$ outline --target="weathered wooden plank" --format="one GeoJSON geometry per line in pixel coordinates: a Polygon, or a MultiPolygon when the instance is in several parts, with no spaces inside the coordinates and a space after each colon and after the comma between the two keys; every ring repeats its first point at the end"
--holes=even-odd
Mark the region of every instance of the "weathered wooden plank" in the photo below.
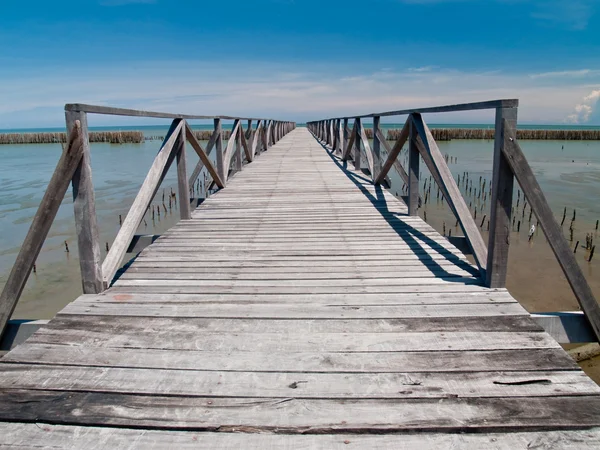
{"type": "MultiPolygon", "coordinates": [[[[440,305],[406,305],[394,306],[388,305],[376,306],[294,305],[273,303],[269,304],[234,304],[230,305],[220,304],[215,305],[203,304],[198,305],[188,304],[183,305],[173,304],[154,305],[143,303],[128,303],[122,302],[108,303],[88,302],[78,301],[67,306],[61,313],[68,314],[116,315],[129,316],[194,317],[205,318],[245,318],[276,319],[280,318],[295,319],[338,319],[342,320],[385,319],[448,318],[459,318],[478,317],[491,328],[493,321],[482,319],[487,317],[510,316],[530,316],[518,303],[495,303],[440,305]]],[[[506,323],[516,329],[517,327],[511,317],[506,323]]],[[[470,322],[463,323],[459,320],[455,323],[460,323],[468,330],[470,322]]],[[[369,322],[375,333],[378,323],[369,322]]],[[[533,321],[530,329],[541,330],[533,321]]],[[[265,327],[270,327],[269,322],[265,322],[265,327]]]]}
{"type": "Polygon", "coordinates": [[[349,116],[363,118],[379,116],[382,117],[404,115],[409,115],[414,113],[418,113],[422,114],[427,113],[455,112],[487,109],[506,108],[514,108],[518,107],[519,103],[518,99],[501,99],[497,100],[458,104],[442,106],[408,109],[382,112],[378,113],[374,113],[357,116],[349,116]]]}
{"type": "Polygon", "coordinates": [[[160,294],[156,293],[138,294],[133,293],[125,295],[116,293],[112,289],[98,295],[85,295],[76,301],[131,303],[154,303],[165,304],[176,303],[180,304],[193,303],[210,303],[251,304],[290,303],[297,304],[308,303],[314,305],[356,305],[360,306],[377,305],[427,305],[450,304],[491,303],[514,303],[517,301],[505,290],[475,290],[459,292],[407,293],[385,294],[365,294],[361,293],[343,294],[315,294],[309,293],[272,296],[267,294],[248,294],[241,297],[234,294],[160,294]]]}
{"type": "Polygon", "coordinates": [[[579,367],[561,348],[539,349],[476,351],[452,351],[380,352],[352,353],[343,352],[291,353],[268,354],[260,351],[248,352],[227,352],[185,351],[150,349],[106,348],[25,343],[15,349],[4,357],[4,362],[16,362],[36,364],[58,364],[74,366],[142,368],[151,369],[208,370],[269,372],[283,370],[310,373],[336,372],[341,373],[394,373],[400,370],[407,373],[418,372],[473,372],[575,370],[579,367]]]}
{"type": "MultiPolygon", "coordinates": [[[[214,273],[208,276],[212,280],[229,280],[233,278],[240,281],[245,280],[251,281],[268,280],[275,282],[289,280],[347,280],[358,278],[369,284],[371,280],[382,280],[387,279],[392,283],[400,279],[412,278],[459,277],[476,277],[477,274],[454,267],[437,267],[424,267],[420,270],[415,270],[408,272],[388,272],[384,274],[374,273],[363,273],[358,270],[349,270],[345,272],[331,272],[322,270],[318,273],[295,274],[290,272],[276,273],[256,273],[245,274],[226,273],[218,274],[214,273]]],[[[193,267],[185,270],[179,267],[172,267],[153,270],[137,270],[133,271],[127,270],[120,275],[119,280],[196,280],[207,276],[204,274],[198,274],[193,267]]]]}
{"type": "Polygon", "coordinates": [[[240,128],[240,121],[236,120],[233,124],[233,128],[225,149],[225,153],[223,157],[225,171],[229,171],[229,167],[231,166],[231,160],[232,160],[235,147],[237,140],[237,134],[240,128]]]}
{"type": "Polygon", "coordinates": [[[420,153],[416,143],[417,133],[416,127],[412,121],[409,125],[409,163],[408,186],[408,214],[411,216],[418,216],[419,202],[419,183],[420,161],[420,153]]]}
{"type": "Polygon", "coordinates": [[[498,398],[460,399],[330,400],[296,399],[293,394],[287,398],[265,399],[202,397],[177,397],[71,392],[8,390],[0,390],[0,418],[15,421],[38,421],[51,424],[81,424],[131,426],[148,428],[209,430],[218,431],[247,430],[256,432],[275,431],[288,434],[299,433],[387,432],[417,430],[454,432],[477,431],[504,431],[509,428],[514,431],[590,428],[600,426],[600,396],[498,398]]]}
{"type": "Polygon", "coordinates": [[[213,165],[209,157],[211,151],[214,146],[217,139],[217,133],[214,131],[207,146],[207,152],[204,152],[200,144],[195,137],[192,130],[186,122],[185,124],[185,130],[186,136],[192,147],[196,152],[200,159],[192,177],[190,178],[189,185],[193,185],[197,178],[202,168],[206,167],[208,172],[211,176],[216,185],[220,188],[224,188],[224,184],[217,170],[213,165]]]}
{"type": "Polygon", "coordinates": [[[496,110],[492,188],[490,211],[488,249],[486,272],[486,284],[490,287],[504,287],[506,282],[511,228],[511,217],[514,176],[503,150],[505,145],[504,120],[508,121],[512,127],[516,128],[517,116],[517,108],[500,108],[496,110]]]}
{"type": "MultiPolygon", "coordinates": [[[[345,273],[351,272],[367,278],[372,277],[382,278],[395,276],[401,272],[422,272],[431,267],[435,270],[455,271],[459,273],[466,272],[472,275],[476,273],[471,267],[443,261],[439,262],[428,261],[415,264],[415,260],[406,260],[392,265],[367,265],[359,266],[353,262],[336,265],[335,269],[330,267],[331,263],[316,265],[309,263],[287,266],[285,262],[268,264],[253,263],[248,265],[243,265],[234,261],[230,264],[218,264],[214,265],[209,262],[204,263],[160,261],[151,262],[145,261],[137,261],[127,268],[127,273],[158,273],[164,269],[178,269],[181,273],[212,274],[218,277],[222,277],[235,275],[242,276],[256,276],[260,274],[265,278],[272,274],[279,276],[297,274],[299,278],[308,278],[308,274],[313,273],[318,277],[324,276],[341,277],[345,273]],[[268,273],[264,272],[268,267],[268,273]]],[[[150,234],[148,241],[152,238],[150,234]]]]}
{"type": "Polygon", "coordinates": [[[598,340],[600,341],[600,308],[587,281],[580,268],[546,200],[542,190],[537,181],[534,174],[516,140],[516,131],[507,120],[503,120],[504,144],[502,148],[507,161],[542,228],[550,246],[556,257],[572,289],[579,304],[591,326],[598,340]]]}
{"type": "MultiPolygon", "coordinates": [[[[162,294],[208,294],[212,295],[233,294],[252,295],[256,294],[279,295],[301,295],[306,293],[306,288],[287,287],[283,289],[277,289],[270,287],[254,287],[234,285],[227,289],[217,286],[178,286],[154,285],[152,286],[115,286],[111,288],[111,293],[120,294],[151,293],[162,294]]],[[[389,294],[412,293],[428,293],[441,292],[445,293],[478,292],[482,288],[480,283],[463,282],[457,283],[442,282],[420,284],[412,282],[405,285],[385,288],[380,286],[366,286],[358,289],[354,286],[328,288],[325,286],[311,287],[310,292],[316,295],[332,294],[343,295],[356,293],[367,294],[389,294]]]]}
{"type": "Polygon", "coordinates": [[[77,235],[79,259],[83,293],[101,293],[104,288],[102,276],[101,258],[98,227],[95,206],[95,196],[92,178],[91,158],[88,133],[87,116],[85,112],[65,112],[67,128],[69,134],[73,129],[76,121],[80,121],[83,154],[78,166],[72,177],[74,215],[77,235]]]}
{"type": "Polygon", "coordinates": [[[145,395],[158,395],[200,397],[223,397],[286,398],[292,396],[297,399],[411,399],[461,397],[459,398],[479,397],[484,391],[487,398],[498,397],[555,397],[578,395],[600,395],[600,388],[580,370],[570,371],[498,372],[414,372],[340,374],[336,373],[274,372],[245,372],[115,368],[10,363],[2,367],[3,384],[11,389],[36,389],[42,385],[48,390],[145,395]]]}
{"type": "Polygon", "coordinates": [[[357,139],[357,125],[356,120],[353,125],[352,132],[351,130],[349,140],[345,139],[346,143],[346,147],[344,152],[342,156],[342,161],[347,161],[350,157],[355,146],[355,142],[357,139]]]}
{"type": "Polygon", "coordinates": [[[180,135],[183,125],[182,120],[175,120],[171,126],[171,128],[144,181],[115,239],[111,248],[104,261],[102,266],[103,280],[106,285],[110,284],[133,237],[150,203],[154,197],[160,185],[160,182],[168,170],[170,165],[173,160],[172,151],[176,140],[180,135]]]}
{"type": "Polygon", "coordinates": [[[61,204],[72,178],[82,159],[83,153],[83,140],[80,122],[75,122],[69,134],[69,139],[66,149],[61,156],[36,213],[0,296],[0,339],[15,308],[55,217],[61,204]]]}
{"type": "MultiPolygon", "coordinates": [[[[298,333],[261,333],[201,332],[197,329],[182,329],[172,325],[166,329],[149,329],[138,326],[133,326],[132,322],[141,322],[141,319],[129,319],[124,327],[107,324],[89,329],[89,322],[82,322],[88,324],[88,329],[79,329],[74,321],[65,322],[70,328],[63,329],[52,323],[53,327],[43,327],[26,342],[39,344],[88,345],[104,348],[116,347],[121,348],[145,348],[183,350],[217,351],[225,348],[229,351],[256,351],[256,343],[260,342],[262,351],[267,353],[280,352],[300,353],[313,352],[387,352],[457,350],[472,351],[548,348],[560,347],[550,336],[542,332],[470,332],[428,331],[377,333],[307,333],[304,328],[298,333]]],[[[174,323],[183,327],[183,318],[174,323]]],[[[447,321],[446,328],[451,325],[451,321],[447,321]]],[[[114,322],[116,317],[107,316],[114,322]]]]}
{"type": "Polygon", "coordinates": [[[221,119],[216,118],[214,121],[214,128],[216,136],[215,146],[216,154],[216,160],[217,170],[219,174],[223,184],[226,185],[229,166],[226,166],[224,161],[223,146],[223,142],[222,123],[221,119]]]}
{"type": "MultiPolygon", "coordinates": [[[[240,136],[239,136],[244,152],[245,155],[248,162],[252,162],[253,160],[254,155],[249,145],[248,144],[247,139],[244,133],[240,131],[240,136]]],[[[251,124],[249,124],[249,132],[251,129],[251,124]]]]}
{"type": "Polygon", "coordinates": [[[432,450],[445,450],[449,448],[459,448],[469,450],[478,450],[482,448],[497,450],[511,450],[545,446],[550,447],[558,445],[567,450],[580,450],[594,449],[600,447],[600,430],[528,432],[520,433],[442,434],[431,433],[382,435],[337,434],[331,435],[291,435],[267,434],[196,432],[152,430],[140,430],[106,427],[84,427],[42,424],[8,423],[0,423],[0,447],[15,448],[46,446],[53,448],[63,447],[74,448],[110,448],[115,450],[141,448],[150,450],[171,447],[186,449],[204,447],[218,450],[243,448],[250,449],[285,449],[310,450],[317,448],[325,448],[333,450],[345,450],[351,444],[359,448],[393,449],[402,448],[426,448],[432,450]]]}
{"type": "Polygon", "coordinates": [[[184,121],[180,130],[179,135],[173,149],[176,154],[177,175],[178,181],[179,205],[180,219],[185,220],[191,219],[190,196],[190,191],[187,174],[187,162],[185,146],[186,136],[186,132],[185,128],[186,124],[184,121]]]}
{"type": "Polygon", "coordinates": [[[372,176],[373,180],[377,180],[381,171],[381,143],[379,138],[380,132],[380,117],[376,116],[373,119],[373,147],[372,151],[373,157],[373,163],[372,176]]]}
{"type": "MultiPolygon", "coordinates": [[[[379,142],[384,146],[388,155],[386,160],[382,167],[380,172],[375,181],[376,184],[380,184],[385,178],[391,168],[397,161],[398,156],[409,137],[410,125],[410,118],[405,123],[401,131],[400,135],[393,148],[390,148],[380,129],[376,130],[379,142]]],[[[399,173],[405,184],[408,184],[408,175],[399,162],[398,161],[399,167],[397,167],[399,173]]]]}
{"type": "Polygon", "coordinates": [[[473,219],[462,195],[429,129],[419,114],[411,115],[419,137],[420,138],[416,141],[422,156],[430,171],[436,177],[439,186],[456,216],[472,249],[475,260],[481,271],[484,272],[487,264],[487,249],[477,225],[473,219]]]}
{"type": "Polygon", "coordinates": [[[367,159],[369,169],[372,179],[375,179],[376,175],[374,172],[374,159],[371,147],[370,147],[363,124],[360,121],[358,131],[367,159]]]}
{"type": "MultiPolygon", "coordinates": [[[[370,183],[365,174],[341,166],[338,158],[301,130],[289,136],[290,123],[272,121],[268,137],[273,144],[267,157],[258,159],[230,182],[230,186],[202,204],[191,220],[182,222],[146,250],[129,266],[115,286],[100,295],[81,296],[0,363],[0,419],[104,426],[199,430],[293,433],[350,432],[357,437],[362,433],[416,431],[477,432],[538,430],[593,427],[600,411],[600,389],[590,381],[552,338],[539,327],[505,289],[487,289],[472,274],[477,272],[458,250],[417,217],[408,217],[406,206],[370,183]]],[[[338,147],[337,119],[314,128],[338,147]]]]}

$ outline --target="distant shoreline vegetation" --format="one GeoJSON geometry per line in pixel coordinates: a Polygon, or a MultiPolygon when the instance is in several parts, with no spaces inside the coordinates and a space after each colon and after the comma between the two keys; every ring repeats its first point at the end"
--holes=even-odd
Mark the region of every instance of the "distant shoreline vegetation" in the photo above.
{"type": "MultiPolygon", "coordinates": [[[[141,131],[89,131],[89,142],[94,143],[127,144],[139,144],[147,140],[163,140],[165,136],[147,136],[141,131]]],[[[0,133],[0,145],[31,144],[45,144],[66,143],[66,132],[38,132],[36,133],[0,133]]],[[[197,140],[209,140],[213,131],[206,130],[194,131],[197,140]]],[[[228,139],[232,132],[223,130],[223,139],[228,139]]]]}
{"type": "MultiPolygon", "coordinates": [[[[517,138],[521,140],[594,141],[600,141],[600,129],[531,129],[517,129],[517,138]]],[[[164,136],[160,134],[160,130],[155,134],[150,135],[139,130],[129,130],[125,131],[89,131],[89,139],[91,143],[130,144],[139,144],[147,140],[163,140],[164,136]]],[[[13,132],[9,133],[0,133],[0,145],[29,144],[49,144],[66,142],[66,134],[62,132],[13,132]]],[[[445,128],[431,127],[431,132],[435,140],[439,141],[462,140],[493,140],[495,132],[493,128],[445,128]]],[[[402,128],[388,128],[384,126],[382,131],[387,132],[387,140],[397,140],[402,128]]],[[[213,132],[212,130],[193,130],[198,140],[209,140],[213,132]]],[[[373,134],[371,128],[365,128],[367,137],[372,140],[373,134]]],[[[223,139],[229,139],[231,132],[223,129],[223,139]]]]}

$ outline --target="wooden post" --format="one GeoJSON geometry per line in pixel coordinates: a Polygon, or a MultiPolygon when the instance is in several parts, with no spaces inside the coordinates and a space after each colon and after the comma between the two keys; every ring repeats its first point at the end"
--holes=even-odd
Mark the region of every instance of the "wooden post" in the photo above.
{"type": "Polygon", "coordinates": [[[355,118],[355,129],[354,150],[355,148],[354,155],[354,166],[355,170],[360,171],[361,169],[361,146],[360,131],[362,126],[360,118],[355,118]]]}
{"type": "Polygon", "coordinates": [[[380,117],[376,115],[373,119],[373,170],[372,176],[373,180],[377,180],[379,176],[381,169],[381,144],[379,139],[379,135],[378,131],[380,126],[380,117]]]}
{"type": "Polygon", "coordinates": [[[247,128],[245,136],[246,136],[246,139],[250,139],[252,135],[252,119],[248,119],[247,122],[247,128]]]}
{"type": "Polygon", "coordinates": [[[409,125],[409,168],[408,175],[409,179],[408,188],[408,214],[412,216],[418,216],[419,187],[419,177],[420,153],[415,143],[416,133],[412,120],[409,125]]]}
{"type": "Polygon", "coordinates": [[[68,134],[72,131],[76,120],[80,121],[83,147],[83,156],[72,178],[74,212],[75,216],[75,223],[78,240],[78,247],[83,290],[83,294],[96,294],[102,292],[104,288],[102,273],[100,244],[95,205],[95,195],[92,180],[92,172],[87,120],[87,113],[76,111],[66,111],[65,114],[68,134]]]}
{"type": "Polygon", "coordinates": [[[342,147],[341,149],[342,155],[345,155],[347,151],[348,140],[349,138],[348,122],[348,118],[344,118],[343,121],[343,132],[342,147]]]}
{"type": "Polygon", "coordinates": [[[241,139],[241,135],[243,132],[243,128],[241,122],[240,123],[238,131],[235,136],[232,136],[233,139],[235,139],[235,156],[236,160],[235,167],[236,171],[241,171],[243,167],[243,158],[241,148],[242,150],[241,139]]]}
{"type": "Polygon", "coordinates": [[[509,166],[522,189],[524,196],[529,202],[530,206],[535,214],[552,250],[556,257],[574,293],[579,304],[595,334],[596,338],[600,343],[600,307],[569,245],[564,236],[563,232],[546,200],[542,190],[516,139],[517,134],[516,126],[504,118],[503,123],[503,153],[509,166]]]}
{"type": "Polygon", "coordinates": [[[268,122],[268,126],[266,128],[266,141],[265,150],[269,150],[268,149],[272,144],[272,134],[273,124],[273,120],[271,120],[268,122]]]}
{"type": "Polygon", "coordinates": [[[215,144],[217,170],[224,185],[226,185],[227,179],[227,175],[226,170],[224,166],[223,155],[222,127],[222,122],[220,118],[214,119],[214,124],[215,132],[217,136],[215,144]]]}
{"type": "Polygon", "coordinates": [[[103,282],[107,286],[111,283],[126,252],[130,245],[134,235],[159,187],[176,157],[174,148],[183,126],[183,120],[175,119],[171,125],[163,143],[148,172],[145,179],[126,216],[109,252],[103,262],[102,267],[103,282]]]}
{"type": "Polygon", "coordinates": [[[184,121],[184,124],[181,128],[180,134],[175,144],[177,168],[179,199],[180,218],[183,220],[187,220],[191,219],[190,196],[187,174],[185,145],[186,137],[186,125],[184,121]]]}
{"type": "Polygon", "coordinates": [[[334,148],[335,142],[334,120],[330,120],[329,133],[330,131],[329,139],[329,143],[333,151],[334,148]]]}
{"type": "Polygon", "coordinates": [[[83,154],[81,127],[78,122],[73,122],[65,151],[63,152],[45,192],[41,202],[24,241],[21,246],[14,265],[0,294],[0,337],[1,339],[7,323],[12,315],[49,231],[73,176],[80,164],[83,154]]]}
{"type": "Polygon", "coordinates": [[[337,146],[336,153],[342,153],[343,151],[344,135],[344,131],[342,128],[343,123],[341,119],[338,119],[337,124],[338,141],[337,146]]]}
{"type": "Polygon", "coordinates": [[[511,213],[513,194],[514,175],[503,152],[504,140],[503,120],[507,121],[511,126],[516,128],[518,108],[496,108],[493,173],[492,184],[492,197],[490,205],[491,212],[490,216],[488,248],[486,271],[486,285],[491,288],[505,288],[507,271],[511,226],[511,213]]]}

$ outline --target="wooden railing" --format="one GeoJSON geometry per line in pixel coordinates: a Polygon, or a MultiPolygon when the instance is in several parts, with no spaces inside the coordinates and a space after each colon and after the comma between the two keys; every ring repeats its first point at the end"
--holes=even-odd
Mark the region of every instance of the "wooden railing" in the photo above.
{"type": "Polygon", "coordinates": [[[204,167],[209,175],[209,184],[224,189],[230,176],[243,168],[244,163],[251,163],[257,155],[266,150],[296,127],[294,122],[223,116],[218,117],[154,112],[78,104],[66,104],[65,109],[68,137],[68,142],[59,161],[26,237],[0,296],[0,339],[16,306],[70,183],[73,187],[74,208],[83,293],[88,294],[100,293],[110,285],[126,253],[139,240],[135,233],[167,173],[172,163],[176,161],[181,219],[191,219],[190,190],[204,167]],[[170,128],[126,217],[106,257],[102,264],[90,158],[87,119],[87,114],[99,114],[173,119],[170,128]],[[211,118],[214,122],[214,130],[205,150],[195,137],[186,120],[211,118]],[[186,161],[186,139],[198,155],[200,160],[188,179],[186,161]],[[222,120],[233,120],[232,132],[225,149],[223,149],[222,120]],[[215,149],[216,167],[212,162],[209,155],[215,149]],[[247,129],[243,130],[242,121],[247,121],[247,129]]]}
{"type": "Polygon", "coordinates": [[[394,111],[314,121],[307,124],[310,131],[344,161],[353,159],[355,170],[361,170],[361,155],[365,154],[368,165],[368,172],[375,184],[381,184],[394,166],[408,189],[408,215],[417,215],[419,206],[419,164],[422,159],[438,186],[449,207],[459,223],[485,283],[489,288],[504,288],[506,283],[513,196],[513,183],[516,178],[533,212],[537,218],[585,316],[585,326],[589,326],[591,335],[600,342],[600,308],[574,256],[516,139],[518,100],[509,99],[445,106],[394,111]],[[476,110],[496,109],[491,209],[488,244],[486,245],[444,158],[421,114],[476,110]],[[393,147],[389,146],[380,128],[380,117],[409,115],[399,136],[393,147]],[[363,119],[373,119],[373,142],[372,149],[364,129],[363,119]],[[409,158],[407,171],[397,158],[407,141],[409,158]],[[381,147],[387,151],[387,158],[382,160],[381,147]],[[348,125],[351,119],[355,120],[351,130],[348,125]]]}

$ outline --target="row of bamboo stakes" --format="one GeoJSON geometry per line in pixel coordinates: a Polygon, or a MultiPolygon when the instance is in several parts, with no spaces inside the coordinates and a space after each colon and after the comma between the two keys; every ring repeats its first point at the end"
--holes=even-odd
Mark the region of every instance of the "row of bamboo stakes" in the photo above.
{"type": "MultiPolygon", "coordinates": [[[[489,231],[489,217],[488,200],[491,204],[492,188],[490,180],[480,175],[476,180],[467,170],[462,173],[457,174],[456,183],[468,204],[473,218],[482,230],[487,222],[486,231],[489,231]]],[[[532,241],[539,231],[539,223],[525,197],[521,194],[521,190],[517,189],[511,212],[513,232],[520,233],[522,224],[528,223],[528,240],[532,241]]],[[[423,208],[423,218],[427,222],[427,212],[425,206],[432,203],[434,196],[437,204],[444,204],[445,199],[442,191],[431,175],[424,178],[422,171],[419,179],[424,181],[420,188],[422,201],[419,201],[419,206],[423,208]]],[[[587,262],[591,262],[595,252],[594,238],[597,238],[600,221],[596,220],[595,229],[586,231],[585,244],[581,246],[585,251],[584,258],[587,262]]],[[[576,210],[574,209],[566,237],[573,246],[573,250],[576,254],[581,241],[575,241],[574,236],[576,220],[576,210]]],[[[452,237],[452,228],[446,226],[445,220],[442,224],[442,231],[444,236],[452,237]]],[[[445,157],[446,163],[455,163],[457,158],[446,153],[445,157]]],[[[408,158],[407,149],[402,149],[401,157],[404,152],[404,166],[408,168],[408,158]]],[[[561,225],[563,229],[567,216],[567,207],[564,207],[561,225]]],[[[408,195],[408,186],[403,184],[401,189],[402,195],[408,195]]],[[[454,227],[456,231],[459,227],[458,219],[454,227]]],[[[396,191],[396,196],[400,194],[396,191]]]]}

